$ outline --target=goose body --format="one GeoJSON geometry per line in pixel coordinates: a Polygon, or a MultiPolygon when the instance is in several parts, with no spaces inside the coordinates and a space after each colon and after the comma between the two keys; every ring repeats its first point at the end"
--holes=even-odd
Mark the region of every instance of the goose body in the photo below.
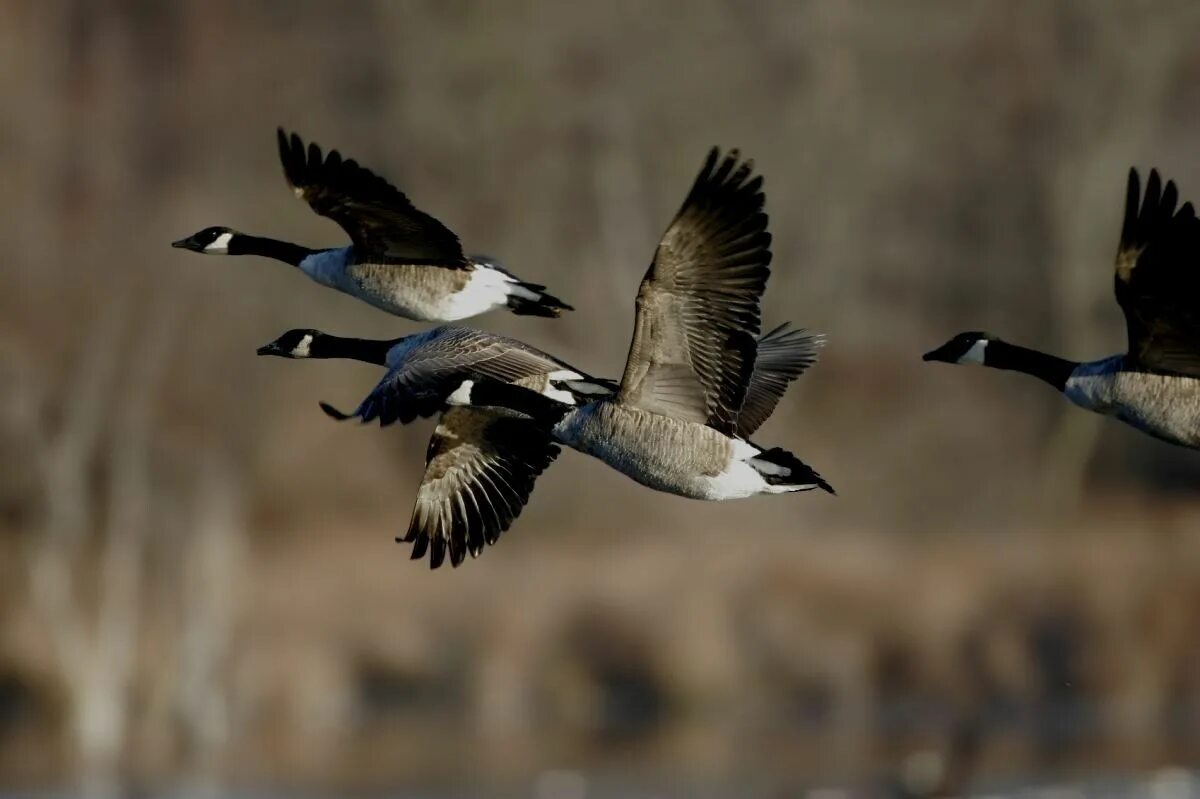
{"type": "MultiPolygon", "coordinates": [[[[539,426],[527,419],[500,409],[448,408],[426,399],[419,386],[443,384],[448,374],[456,376],[464,370],[510,380],[557,403],[581,403],[612,392],[616,384],[586,375],[562,361],[514,339],[462,328],[441,327],[390,341],[344,338],[312,330],[291,330],[258,350],[259,354],[295,358],[345,358],[386,366],[387,374],[353,413],[358,419],[383,423],[441,413],[427,449],[425,467],[407,532],[397,540],[413,543],[412,558],[428,557],[432,569],[447,561],[458,567],[468,554],[475,558],[510,526],[530,497],[535,480],[559,455],[559,448],[539,426]]],[[[323,404],[326,412],[338,419],[351,417],[323,404]]]]}
{"type": "Polygon", "coordinates": [[[924,360],[977,365],[1025,373],[1046,382],[1079,407],[1113,417],[1165,442],[1200,449],[1200,223],[1190,202],[1177,207],[1178,193],[1173,181],[1163,186],[1157,172],[1152,170],[1143,195],[1137,170],[1131,170],[1127,186],[1125,213],[1117,256],[1114,283],[1115,295],[1126,319],[1129,351],[1093,361],[1077,362],[1016,345],[982,332],[964,332],[924,356],[924,360]]]}
{"type": "Polygon", "coordinates": [[[789,360],[812,362],[812,339],[781,340],[777,330],[759,339],[760,304],[771,256],[760,179],[733,152],[721,160],[714,149],[662,241],[638,291],[635,330],[620,388],[614,395],[576,406],[553,402],[541,394],[492,379],[467,379],[446,397],[450,405],[505,408],[532,417],[560,443],[595,457],[649,488],[691,498],[720,500],[831,487],[815,471],[782,449],[764,450],[747,439],[774,408],[788,381],[754,380],[761,352],[764,366],[789,360]]]}
{"type": "Polygon", "coordinates": [[[649,488],[694,499],[719,500],[743,498],[762,493],[782,493],[809,489],[824,484],[814,472],[793,482],[772,483],[769,479],[780,466],[763,459],[764,451],[744,439],[723,434],[710,427],[693,422],[682,422],[663,415],[635,408],[628,409],[610,401],[595,401],[569,412],[551,428],[556,441],[597,458],[649,488]]]}
{"type": "Polygon", "coordinates": [[[1200,379],[1184,375],[1155,373],[1125,369],[1125,355],[1118,355],[1096,361],[1079,364],[1068,379],[1062,393],[1078,407],[1116,418],[1156,438],[1191,448],[1200,448],[1200,379]]]}
{"type": "Polygon", "coordinates": [[[544,286],[520,280],[491,257],[465,255],[457,236],[436,219],[414,207],[403,193],[351,159],[343,159],[335,149],[326,156],[316,144],[306,146],[295,133],[288,137],[281,129],[278,133],[279,152],[287,180],[297,197],[306,201],[315,212],[335,220],[353,240],[350,246],[316,250],[287,242],[241,233],[226,227],[209,227],[172,245],[205,254],[226,255],[257,255],[279,260],[296,267],[315,282],[357,298],[391,314],[419,321],[456,321],[504,307],[517,314],[555,317],[571,307],[546,292],[544,286]]]}

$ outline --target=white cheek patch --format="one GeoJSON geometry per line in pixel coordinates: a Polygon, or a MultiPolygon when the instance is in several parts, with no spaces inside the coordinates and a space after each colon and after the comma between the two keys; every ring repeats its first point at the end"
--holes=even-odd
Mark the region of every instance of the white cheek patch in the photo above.
{"type": "Polygon", "coordinates": [[[467,406],[471,405],[471,391],[474,384],[474,380],[465,380],[458,388],[447,397],[446,402],[449,405],[462,405],[467,406]]]}
{"type": "Polygon", "coordinates": [[[205,246],[204,251],[207,253],[220,254],[224,254],[228,252],[228,246],[232,238],[232,233],[226,232],[221,234],[209,244],[205,246]]]}
{"type": "Polygon", "coordinates": [[[973,344],[957,361],[958,364],[968,364],[983,365],[986,347],[989,342],[985,339],[980,339],[973,344]]]}
{"type": "Polygon", "coordinates": [[[305,334],[298,344],[292,349],[291,356],[298,358],[306,358],[310,356],[310,347],[314,337],[310,334],[305,334]]]}

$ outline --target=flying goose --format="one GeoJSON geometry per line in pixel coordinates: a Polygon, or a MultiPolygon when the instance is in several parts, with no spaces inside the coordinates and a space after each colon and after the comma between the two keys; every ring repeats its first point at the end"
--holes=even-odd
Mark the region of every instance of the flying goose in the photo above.
{"type": "MultiPolygon", "coordinates": [[[[414,542],[412,558],[421,558],[429,551],[431,568],[439,567],[448,552],[452,566],[460,565],[466,554],[476,557],[509,527],[528,500],[536,478],[560,452],[547,433],[532,420],[500,409],[453,407],[444,410],[427,449],[425,470],[407,533],[397,541],[414,542]]],[[[619,387],[612,381],[591,377],[547,354],[514,339],[463,328],[443,327],[402,338],[383,341],[337,337],[315,330],[291,330],[258,350],[258,354],[294,358],[347,358],[389,367],[389,371],[353,414],[345,414],[322,402],[321,409],[336,419],[378,420],[381,425],[436,413],[442,404],[431,401],[428,386],[443,386],[432,393],[444,395],[447,386],[459,386],[465,375],[513,381],[560,403],[581,404],[599,396],[609,396],[619,387]]],[[[815,362],[823,337],[783,324],[760,338],[758,359],[745,406],[744,422],[753,429],[768,417],[789,383],[815,362]]]]}
{"type": "Polygon", "coordinates": [[[468,379],[447,396],[448,405],[505,408],[529,416],[547,429],[556,441],[596,457],[650,488],[692,498],[720,500],[821,488],[832,493],[832,487],[813,470],[783,448],[764,449],[747,438],[777,403],[782,388],[766,381],[751,391],[758,349],[761,298],[769,272],[771,254],[761,177],[752,177],[752,162],[740,162],[735,150],[722,159],[714,147],[681,208],[664,235],[637,295],[635,330],[618,393],[577,406],[560,403],[528,389],[492,379],[468,379]]]}
{"type": "MultiPolygon", "coordinates": [[[[420,559],[428,553],[431,568],[439,568],[448,554],[451,565],[457,567],[469,553],[474,558],[508,529],[528,500],[536,478],[558,456],[559,448],[532,421],[502,411],[451,407],[441,415],[426,451],[426,465],[407,532],[396,541],[413,543],[412,559],[420,559]]],[[[389,341],[338,337],[315,330],[291,330],[257,350],[257,354],[293,358],[329,358],[352,359],[388,367],[386,375],[356,412],[364,422],[378,419],[383,424],[428,416],[442,410],[442,402],[426,397],[416,400],[408,386],[443,382],[446,374],[458,375],[464,370],[515,382],[564,403],[612,393],[616,383],[591,377],[541,351],[510,338],[469,329],[445,326],[389,341]]],[[[322,408],[337,419],[348,417],[322,402],[322,408]]]]}
{"type": "Polygon", "coordinates": [[[270,238],[247,235],[225,227],[209,227],[171,245],[205,254],[266,256],[296,266],[314,281],[343,292],[390,313],[418,321],[456,321],[505,306],[518,315],[555,317],[572,307],[544,291],[545,286],[521,281],[492,258],[465,255],[457,236],[436,219],[414,207],[407,197],[385,180],[332,149],[326,157],[314,142],[306,147],[298,135],[277,131],[280,157],[288,184],[316,213],[334,220],[350,236],[352,246],[317,250],[270,238]]]}
{"type": "Polygon", "coordinates": [[[1125,212],[1115,266],[1115,295],[1127,322],[1128,352],[1081,363],[1012,344],[982,332],[961,333],[939,348],[925,354],[923,360],[978,365],[1023,372],[1047,382],[1079,407],[1114,417],[1157,438],[1191,448],[1200,448],[1200,225],[1190,201],[1177,208],[1178,194],[1174,181],[1163,187],[1158,172],[1152,169],[1143,197],[1137,171],[1131,168],[1127,186],[1125,212]]]}

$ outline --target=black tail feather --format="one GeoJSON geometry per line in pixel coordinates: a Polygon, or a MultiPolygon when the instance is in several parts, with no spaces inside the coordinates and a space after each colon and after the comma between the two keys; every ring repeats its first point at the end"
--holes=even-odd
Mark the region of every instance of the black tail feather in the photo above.
{"type": "Polygon", "coordinates": [[[563,310],[574,311],[573,307],[556,297],[545,292],[543,286],[531,283],[519,282],[519,286],[535,295],[535,300],[515,294],[510,294],[507,299],[507,306],[516,315],[526,315],[553,318],[558,318],[563,310]]]}
{"type": "Polygon", "coordinates": [[[787,469],[787,474],[774,474],[767,470],[759,470],[763,477],[771,485],[814,485],[831,494],[837,495],[835,491],[829,483],[818,473],[791,453],[779,447],[775,447],[760,453],[750,460],[751,464],[755,461],[760,461],[787,469]]]}
{"type": "Polygon", "coordinates": [[[319,406],[324,413],[331,418],[337,421],[345,421],[353,417],[351,414],[347,414],[339,410],[328,403],[321,401],[323,402],[319,402],[319,406]]]}

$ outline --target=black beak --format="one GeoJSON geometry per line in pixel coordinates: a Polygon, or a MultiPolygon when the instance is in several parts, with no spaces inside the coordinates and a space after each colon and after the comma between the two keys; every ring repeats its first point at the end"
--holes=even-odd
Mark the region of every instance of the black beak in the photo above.
{"type": "Polygon", "coordinates": [[[957,359],[949,354],[949,345],[943,345],[943,346],[925,353],[921,358],[926,362],[935,361],[951,363],[955,363],[957,359]]]}
{"type": "Polygon", "coordinates": [[[172,242],[171,246],[174,248],[186,249],[195,251],[201,249],[194,242],[192,237],[189,237],[172,242]]]}
{"type": "Polygon", "coordinates": [[[260,347],[256,349],[256,354],[260,356],[269,355],[279,355],[283,352],[274,342],[260,347]]]}

